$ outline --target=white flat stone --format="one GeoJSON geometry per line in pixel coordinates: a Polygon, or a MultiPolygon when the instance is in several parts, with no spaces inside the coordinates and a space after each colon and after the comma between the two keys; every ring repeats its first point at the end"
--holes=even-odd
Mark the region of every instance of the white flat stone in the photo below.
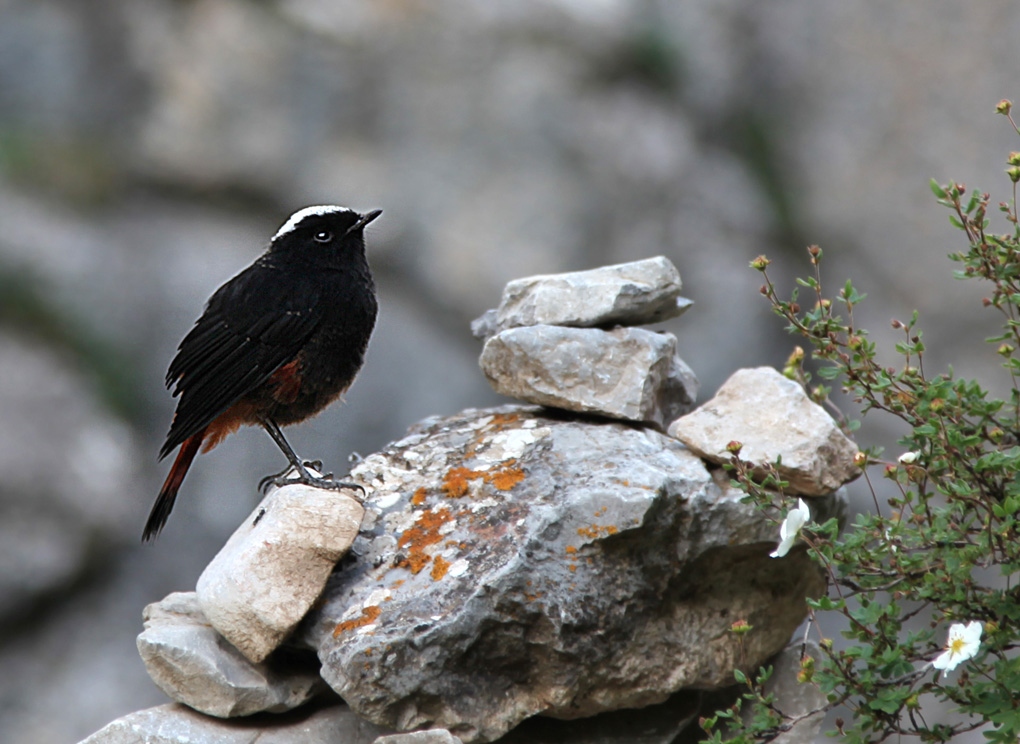
{"type": "Polygon", "coordinates": [[[281,643],[307,612],[322,590],[338,559],[346,553],[357,534],[365,513],[361,504],[346,491],[335,491],[294,484],[274,489],[235,532],[198,579],[197,592],[201,608],[211,624],[251,661],[260,662],[281,643]]]}

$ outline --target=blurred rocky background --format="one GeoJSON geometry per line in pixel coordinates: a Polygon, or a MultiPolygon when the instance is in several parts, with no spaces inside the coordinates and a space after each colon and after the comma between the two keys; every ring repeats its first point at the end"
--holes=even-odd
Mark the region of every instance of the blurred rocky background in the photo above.
{"type": "MultiPolygon", "coordinates": [[[[139,545],[140,528],[167,466],[154,461],[174,404],[161,385],[167,363],[210,292],[252,260],[286,216],[300,206],[322,202],[386,210],[367,236],[381,296],[381,315],[365,368],[343,404],[292,431],[297,450],[341,468],[351,452],[371,453],[422,417],[498,402],[477,366],[479,344],[467,328],[511,278],[664,255],[677,264],[694,307],[672,330],[707,399],[737,366],[780,365],[794,345],[758,294],[760,278],[746,263],[764,251],[777,277],[806,272],[805,245],[821,243],[832,292],[849,276],[870,296],[857,319],[880,340],[892,338],[888,318],[920,310],[931,371],[948,365],[999,390],[1006,384],[982,340],[997,328],[997,318],[981,307],[982,288],[954,281],[946,255],[964,245],[927,189],[928,178],[960,180],[1007,199],[1004,158],[1020,141],[994,107],[999,98],[1016,98],[1020,8],[1010,1],[905,3],[719,0],[519,0],[513,3],[380,0],[0,0],[0,437],[0,741],[75,742],[120,715],[166,700],[148,679],[134,647],[143,605],[194,584],[198,574],[257,500],[255,483],[284,463],[262,432],[244,431],[195,464],[172,522],[155,546],[139,545]]],[[[860,438],[892,444],[896,434],[870,428],[860,438]]]]}

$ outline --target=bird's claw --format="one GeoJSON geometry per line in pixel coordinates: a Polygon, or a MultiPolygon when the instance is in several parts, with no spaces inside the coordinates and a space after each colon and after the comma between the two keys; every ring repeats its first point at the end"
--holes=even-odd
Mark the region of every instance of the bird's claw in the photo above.
{"type": "Polygon", "coordinates": [[[361,491],[361,497],[356,497],[359,501],[363,500],[366,494],[365,488],[358,483],[338,481],[332,473],[328,473],[323,476],[319,477],[294,472],[292,468],[287,471],[265,477],[259,482],[259,490],[264,493],[269,486],[281,487],[294,484],[301,484],[323,489],[332,490],[356,489],[361,491]]]}

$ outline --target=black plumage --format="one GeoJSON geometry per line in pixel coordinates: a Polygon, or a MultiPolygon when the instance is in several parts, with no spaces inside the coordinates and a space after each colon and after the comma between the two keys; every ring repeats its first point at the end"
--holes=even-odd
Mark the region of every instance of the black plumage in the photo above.
{"type": "Polygon", "coordinates": [[[162,527],[193,457],[202,445],[209,449],[242,424],[263,425],[278,442],[304,481],[315,481],[295,459],[277,427],[301,421],[320,411],[348,388],[361,366],[377,313],[375,287],[365,255],[363,229],[380,211],[362,215],[342,207],[309,207],[294,214],[273,238],[265,254],[217,290],[208,301],[202,315],[182,341],[165,378],[179,403],[160,455],[161,459],[180,446],[180,452],[155,503],[144,533],[144,540],[156,535],[162,527]]]}

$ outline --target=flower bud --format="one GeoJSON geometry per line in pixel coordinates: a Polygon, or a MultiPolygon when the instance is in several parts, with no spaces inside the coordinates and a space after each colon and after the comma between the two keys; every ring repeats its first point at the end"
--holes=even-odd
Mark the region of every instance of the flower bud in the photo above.
{"type": "Polygon", "coordinates": [[[1011,151],[1007,161],[1009,165],[1020,166],[1020,152],[1016,151],[1011,151]]]}
{"type": "Polygon", "coordinates": [[[740,619],[731,624],[729,631],[740,636],[746,635],[754,627],[749,624],[746,619],[740,619]]]}
{"type": "Polygon", "coordinates": [[[738,441],[734,440],[729,442],[726,446],[726,451],[734,455],[738,455],[742,448],[742,443],[738,441]]]}
{"type": "Polygon", "coordinates": [[[996,112],[1000,114],[1007,115],[1010,113],[1012,105],[1011,101],[1007,99],[1002,99],[996,106],[996,112]]]}
{"type": "Polygon", "coordinates": [[[1015,347],[1007,343],[1003,343],[997,348],[997,353],[1005,357],[1009,356],[1015,351],[1015,347]]]}
{"type": "Polygon", "coordinates": [[[863,451],[859,451],[854,454],[853,461],[856,466],[862,468],[866,467],[868,463],[868,457],[863,451]]]}
{"type": "Polygon", "coordinates": [[[750,262],[750,267],[760,271],[764,271],[765,269],[771,262],[765,255],[760,255],[750,262]]]}
{"type": "Polygon", "coordinates": [[[1020,179],[1020,167],[1015,166],[1006,170],[1007,175],[1013,183],[1017,183],[1020,179]]]}

